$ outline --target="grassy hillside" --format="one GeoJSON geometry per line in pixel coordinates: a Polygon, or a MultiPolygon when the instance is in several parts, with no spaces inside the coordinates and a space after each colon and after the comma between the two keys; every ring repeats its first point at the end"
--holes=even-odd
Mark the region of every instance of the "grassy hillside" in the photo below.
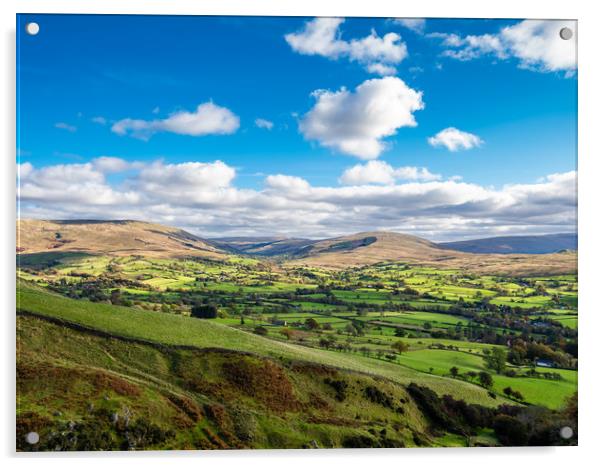
{"type": "Polygon", "coordinates": [[[340,368],[381,376],[400,383],[408,383],[412,381],[429,387],[439,394],[450,394],[470,402],[477,403],[487,406],[495,406],[501,402],[500,398],[493,400],[485,390],[467,382],[434,376],[384,361],[366,358],[360,355],[339,353],[275,341],[211,322],[175,315],[89,302],[82,300],[73,300],[46,292],[36,287],[20,281],[17,293],[17,309],[62,319],[112,334],[172,345],[187,345],[202,348],[220,348],[250,352],[269,357],[318,363],[340,368]]]}
{"type": "Polygon", "coordinates": [[[193,256],[220,259],[228,256],[223,250],[212,244],[178,228],[144,222],[124,220],[118,221],[95,221],[91,220],[53,221],[24,219],[17,221],[17,253],[24,255],[38,253],[77,253],[106,254],[119,256],[128,255],[139,255],[151,257],[174,257],[193,256]]]}
{"type": "Polygon", "coordinates": [[[232,237],[228,238],[216,238],[211,241],[221,247],[234,250],[236,253],[270,257],[275,256],[294,256],[309,248],[316,241],[307,239],[299,238],[263,237],[253,237],[249,238],[243,237],[232,237]]]}
{"type": "MultiPolygon", "coordinates": [[[[188,350],[165,347],[161,349],[148,345],[106,338],[56,325],[33,317],[20,316],[18,320],[17,383],[17,448],[25,451],[151,449],[284,448],[452,446],[466,445],[466,438],[443,431],[435,435],[431,423],[401,385],[357,373],[342,372],[325,366],[298,362],[286,363],[237,352],[188,350]],[[28,445],[23,438],[32,430],[40,434],[40,443],[28,445]]],[[[494,443],[490,435],[481,436],[476,441],[494,443]]]]}

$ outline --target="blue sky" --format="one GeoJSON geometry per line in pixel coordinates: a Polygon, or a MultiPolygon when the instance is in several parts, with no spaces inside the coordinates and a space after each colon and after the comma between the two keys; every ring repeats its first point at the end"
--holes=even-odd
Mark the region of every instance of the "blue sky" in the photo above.
{"type": "MultiPolygon", "coordinates": [[[[176,224],[204,234],[234,233],[257,234],[276,228],[279,233],[317,236],[376,228],[415,232],[434,239],[506,233],[571,231],[574,227],[575,212],[562,224],[558,205],[574,207],[574,198],[559,198],[552,185],[550,201],[530,200],[536,205],[548,204],[550,212],[518,213],[525,199],[515,199],[514,216],[485,209],[480,223],[477,207],[465,214],[466,206],[484,202],[482,194],[409,210],[392,212],[380,222],[364,211],[354,220],[346,213],[348,208],[361,208],[329,198],[354,189],[387,189],[409,183],[420,191],[446,182],[459,184],[458,189],[487,190],[498,207],[508,185],[527,185],[536,192],[548,176],[576,171],[576,142],[577,82],[574,45],[562,43],[555,32],[565,23],[524,24],[515,20],[429,20],[405,24],[389,19],[348,19],[333,26],[334,39],[309,37],[308,26],[317,19],[309,18],[39,15],[18,15],[18,137],[19,163],[28,164],[22,176],[22,211],[29,216],[52,217],[99,216],[113,200],[94,205],[84,194],[77,205],[46,192],[51,184],[44,176],[63,176],[45,169],[58,166],[77,169],[102,157],[117,158],[130,164],[119,169],[97,170],[102,179],[90,177],[115,199],[127,191],[136,191],[143,196],[114,215],[130,215],[142,209],[150,220],[176,224]],[[201,170],[186,195],[193,203],[146,196],[144,167],[158,162],[175,170],[201,170]],[[302,223],[268,227],[269,220],[251,211],[266,208],[264,200],[248,201],[253,193],[278,199],[280,195],[298,215],[317,215],[312,229],[305,229],[302,223]],[[420,108],[377,124],[363,112],[377,92],[398,92],[400,106],[411,97],[420,108]],[[199,105],[212,104],[208,117],[224,118],[226,126],[196,134],[164,122],[179,112],[194,113],[199,105]],[[349,94],[337,113],[324,116],[316,110],[321,97],[314,91],[325,90],[331,97],[344,86],[349,94]],[[319,212],[295,204],[295,197],[282,193],[301,179],[312,194],[298,198],[329,205],[319,212]],[[203,187],[203,170],[219,160],[236,173],[225,173],[225,182],[203,187]],[[442,135],[438,144],[432,139],[447,128],[455,128],[468,146],[456,151],[442,135]],[[249,216],[243,223],[230,223],[222,216],[212,224],[207,218],[226,208],[249,216]],[[409,219],[429,216],[450,220],[448,233],[409,219]],[[422,179],[390,174],[404,167],[426,168],[433,177],[422,179]],[[25,23],[38,21],[41,31],[33,37],[24,33],[25,23]],[[214,189],[229,198],[209,202],[202,193],[214,189]],[[373,79],[375,87],[360,100],[358,87],[373,79]],[[372,135],[356,144],[351,133],[365,129],[372,135]],[[368,71],[373,64],[387,65],[386,75],[368,71]],[[353,184],[343,173],[359,164],[353,184]],[[374,49],[359,41],[368,36],[378,39],[374,49]],[[136,134],[132,120],[146,126],[145,134],[136,134]],[[388,45],[377,42],[388,34],[396,34],[388,45]],[[542,37],[551,43],[544,51],[538,43],[542,37]],[[368,151],[363,143],[377,143],[380,148],[368,151]],[[171,206],[177,214],[169,215],[159,206],[171,206]],[[267,120],[269,128],[257,126],[256,119],[267,120]],[[463,218],[461,229],[450,218],[463,218]],[[274,183],[268,176],[287,176],[274,183]],[[384,90],[385,81],[396,90],[384,90]],[[204,213],[202,220],[189,220],[204,213]],[[119,122],[126,128],[120,135],[119,122]]],[[[166,189],[179,190],[175,174],[166,189]]],[[[64,183],[80,182],[66,176],[64,183]]]]}

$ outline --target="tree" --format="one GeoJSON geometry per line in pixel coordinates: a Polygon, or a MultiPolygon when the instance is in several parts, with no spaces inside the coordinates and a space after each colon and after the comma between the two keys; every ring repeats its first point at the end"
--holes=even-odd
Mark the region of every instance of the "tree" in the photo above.
{"type": "Polygon", "coordinates": [[[459,374],[459,370],[456,366],[452,366],[449,371],[452,377],[456,378],[459,374]]]}
{"type": "Polygon", "coordinates": [[[409,347],[410,346],[406,343],[402,341],[396,341],[391,345],[392,349],[401,354],[404,352],[408,351],[409,347]]]}
{"type": "Polygon", "coordinates": [[[321,338],[320,337],[319,342],[320,347],[327,349],[331,349],[330,348],[332,345],[332,341],[326,338],[321,338]]]}
{"type": "Polygon", "coordinates": [[[293,330],[292,330],[288,328],[284,328],[280,330],[280,334],[284,336],[289,340],[291,339],[294,333],[293,330]]]}
{"type": "Polygon", "coordinates": [[[315,330],[320,328],[320,326],[318,322],[313,318],[307,318],[305,321],[305,326],[310,330],[315,330]]]}
{"type": "Polygon", "coordinates": [[[407,331],[404,329],[400,327],[397,327],[395,330],[395,336],[399,337],[403,337],[407,336],[407,331]]]}
{"type": "Polygon", "coordinates": [[[478,376],[480,384],[484,387],[489,389],[493,384],[493,379],[491,375],[487,372],[481,371],[483,372],[479,372],[478,376]]]}
{"type": "Polygon", "coordinates": [[[265,327],[261,326],[256,326],[254,330],[254,333],[258,335],[265,336],[267,336],[268,332],[268,331],[265,327]]]}
{"type": "Polygon", "coordinates": [[[193,317],[207,319],[216,318],[218,314],[218,308],[213,304],[198,304],[193,306],[191,310],[191,316],[193,317]]]}
{"type": "Polygon", "coordinates": [[[119,289],[115,289],[111,291],[110,300],[112,305],[120,305],[122,302],[122,295],[120,290],[119,289]]]}
{"type": "Polygon", "coordinates": [[[499,374],[504,371],[506,364],[506,355],[505,350],[499,347],[494,347],[490,353],[484,357],[485,361],[486,367],[494,371],[499,374]]]}

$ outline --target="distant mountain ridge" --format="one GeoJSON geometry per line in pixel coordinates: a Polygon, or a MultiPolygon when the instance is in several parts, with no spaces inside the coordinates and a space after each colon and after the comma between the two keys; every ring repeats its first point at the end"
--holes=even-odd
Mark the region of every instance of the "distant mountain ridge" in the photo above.
{"type": "Polygon", "coordinates": [[[490,253],[478,254],[449,249],[425,239],[410,235],[390,232],[380,232],[376,231],[354,234],[315,242],[296,256],[285,262],[286,267],[299,265],[337,269],[341,269],[390,262],[404,262],[409,264],[429,267],[461,270],[472,273],[525,276],[532,275],[547,275],[575,272],[577,267],[577,256],[575,252],[569,252],[549,254],[494,254],[490,253]]]}
{"type": "Polygon", "coordinates": [[[464,252],[484,254],[490,253],[499,254],[546,254],[569,250],[577,250],[578,239],[576,233],[562,233],[560,234],[536,235],[510,236],[504,236],[452,242],[437,243],[440,246],[446,248],[464,252]]]}
{"type": "Polygon", "coordinates": [[[342,270],[349,267],[361,267],[378,263],[397,262],[430,267],[461,270],[472,273],[515,275],[546,275],[575,272],[577,267],[577,256],[575,252],[569,252],[548,254],[486,253],[467,252],[450,248],[412,235],[384,231],[367,232],[321,240],[276,237],[204,239],[175,227],[137,221],[123,220],[110,221],[90,220],[51,221],[46,220],[18,220],[17,225],[17,254],[54,253],[73,253],[104,254],[112,256],[130,256],[134,255],[161,258],[179,258],[196,257],[223,261],[234,255],[247,255],[275,259],[284,267],[308,266],[342,270]]]}

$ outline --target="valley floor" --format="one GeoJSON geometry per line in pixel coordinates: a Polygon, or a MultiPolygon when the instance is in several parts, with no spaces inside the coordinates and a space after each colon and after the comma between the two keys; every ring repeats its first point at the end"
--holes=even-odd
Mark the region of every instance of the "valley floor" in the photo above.
{"type": "Polygon", "coordinates": [[[287,267],[246,257],[232,257],[225,261],[159,259],[62,253],[21,256],[17,292],[18,330],[18,439],[20,449],[302,448],[562,444],[556,424],[569,422],[577,388],[577,283],[575,275],[504,277],[390,262],[340,271],[308,267],[287,267]],[[23,442],[24,434],[32,430],[43,433],[45,441],[34,447],[23,442]],[[523,438],[508,437],[506,430],[524,432],[523,438]],[[190,317],[197,312],[208,318],[190,317]]]}

